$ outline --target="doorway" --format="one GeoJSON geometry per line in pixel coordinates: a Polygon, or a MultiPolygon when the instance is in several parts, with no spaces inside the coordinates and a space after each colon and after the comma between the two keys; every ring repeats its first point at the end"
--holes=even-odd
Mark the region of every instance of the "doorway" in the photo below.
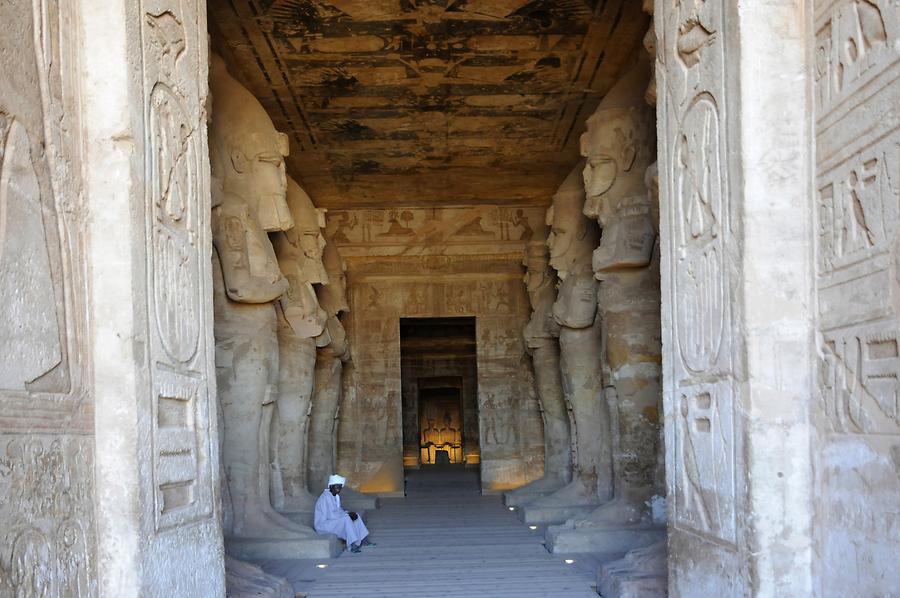
{"type": "Polygon", "coordinates": [[[400,327],[404,467],[411,469],[440,466],[477,467],[480,461],[477,396],[477,357],[475,317],[453,317],[449,318],[401,318],[400,327]]]}
{"type": "Polygon", "coordinates": [[[462,407],[459,387],[419,388],[418,409],[420,455],[420,465],[447,465],[463,463],[462,440],[462,407]]]}

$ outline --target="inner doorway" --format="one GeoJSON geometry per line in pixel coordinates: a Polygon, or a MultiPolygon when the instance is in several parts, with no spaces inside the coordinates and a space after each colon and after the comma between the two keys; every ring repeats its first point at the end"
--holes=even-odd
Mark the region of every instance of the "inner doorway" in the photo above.
{"type": "Polygon", "coordinates": [[[477,467],[480,462],[477,397],[477,352],[475,317],[449,317],[445,318],[400,318],[403,437],[404,466],[409,469],[430,468],[441,466],[477,467]]]}
{"type": "Polygon", "coordinates": [[[462,438],[462,407],[459,387],[442,387],[438,388],[419,388],[418,400],[420,460],[421,465],[447,465],[463,463],[462,438]]]}

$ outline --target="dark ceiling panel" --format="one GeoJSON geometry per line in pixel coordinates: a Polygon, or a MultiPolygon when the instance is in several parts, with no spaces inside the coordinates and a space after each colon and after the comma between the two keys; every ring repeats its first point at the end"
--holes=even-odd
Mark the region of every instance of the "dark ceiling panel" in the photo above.
{"type": "Polygon", "coordinates": [[[578,158],[578,137],[584,122],[617,78],[636,56],[648,23],[638,0],[209,0],[210,24],[215,48],[224,54],[234,74],[258,96],[278,128],[291,137],[290,171],[321,207],[381,207],[403,204],[546,203],[578,158]]]}

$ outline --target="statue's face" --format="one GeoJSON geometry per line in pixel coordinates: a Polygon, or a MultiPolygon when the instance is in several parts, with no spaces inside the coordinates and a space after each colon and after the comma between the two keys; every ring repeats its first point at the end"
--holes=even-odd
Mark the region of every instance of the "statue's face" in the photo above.
{"type": "Polygon", "coordinates": [[[547,266],[547,261],[542,259],[533,258],[529,258],[524,261],[527,268],[524,278],[524,282],[533,306],[537,303],[537,296],[539,292],[546,283],[548,279],[547,266]]]}
{"type": "Polygon", "coordinates": [[[588,120],[587,129],[580,138],[581,152],[586,161],[583,173],[584,186],[586,197],[584,208],[584,215],[603,221],[603,210],[610,207],[604,205],[605,197],[613,187],[622,173],[630,170],[636,155],[636,134],[634,116],[631,111],[623,109],[609,109],[596,114],[588,120]]]}
{"type": "Polygon", "coordinates": [[[287,154],[287,137],[273,130],[274,135],[262,142],[258,152],[246,158],[245,171],[247,176],[252,182],[251,194],[257,199],[257,217],[263,229],[269,231],[289,230],[294,224],[286,201],[287,181],[284,159],[287,154]]]}
{"type": "Polygon", "coordinates": [[[310,267],[313,273],[309,282],[329,282],[330,278],[326,271],[322,261],[325,244],[325,239],[319,227],[314,228],[310,228],[300,231],[299,238],[300,248],[310,267]]]}
{"type": "Polygon", "coordinates": [[[611,155],[604,153],[588,157],[583,173],[586,195],[584,214],[595,219],[600,215],[602,197],[614,184],[618,171],[617,163],[611,155]]]}
{"type": "Polygon", "coordinates": [[[565,266],[563,259],[573,241],[573,234],[561,223],[555,224],[551,228],[547,242],[550,253],[550,265],[560,273],[560,276],[564,276],[565,266]]]}

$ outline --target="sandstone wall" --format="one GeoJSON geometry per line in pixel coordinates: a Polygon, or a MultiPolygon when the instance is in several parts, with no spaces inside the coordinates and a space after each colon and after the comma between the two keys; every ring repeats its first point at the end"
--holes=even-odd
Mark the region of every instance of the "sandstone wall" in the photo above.
{"type": "Polygon", "coordinates": [[[81,0],[78,5],[83,68],[80,81],[87,213],[80,214],[89,224],[87,265],[90,300],[90,339],[96,429],[95,500],[100,595],[199,595],[224,593],[224,572],[218,489],[218,453],[212,325],[210,202],[206,120],[208,47],[205,3],[201,0],[143,0],[127,3],[81,0]]]}
{"type": "Polygon", "coordinates": [[[225,592],[216,484],[218,474],[210,327],[209,181],[205,129],[207,43],[204,3],[151,0],[130,3],[33,1],[0,5],[0,336],[0,596],[158,595],[164,591],[184,595],[225,592]]]}
{"type": "Polygon", "coordinates": [[[900,551],[900,380],[900,323],[900,289],[897,270],[900,211],[900,5],[886,0],[814,1],[815,49],[810,75],[814,81],[816,154],[815,201],[817,256],[816,264],[818,373],[815,401],[817,432],[816,539],[819,556],[817,576],[820,595],[863,596],[886,595],[900,587],[896,556],[900,551]]]}
{"type": "Polygon", "coordinates": [[[0,596],[98,596],[94,495],[94,397],[92,392],[85,262],[86,255],[83,186],[76,74],[79,66],[75,7],[40,1],[0,4],[3,33],[0,37],[0,498],[0,596]]]}

